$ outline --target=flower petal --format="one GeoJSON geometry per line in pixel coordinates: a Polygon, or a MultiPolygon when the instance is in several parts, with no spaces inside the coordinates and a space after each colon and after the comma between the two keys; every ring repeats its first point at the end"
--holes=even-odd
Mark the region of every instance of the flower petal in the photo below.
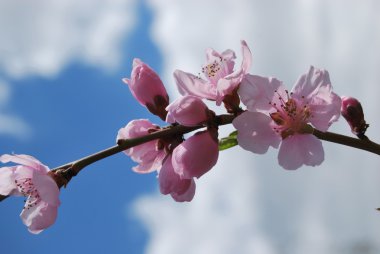
{"type": "Polygon", "coordinates": [[[243,59],[242,61],[241,68],[246,74],[251,66],[252,62],[252,54],[245,40],[243,40],[241,41],[242,49],[242,55],[243,59]]]}
{"type": "Polygon", "coordinates": [[[215,86],[214,86],[208,82],[192,74],[188,73],[178,70],[177,70],[173,73],[179,92],[183,95],[193,95],[198,97],[213,100],[217,99],[216,98],[216,90],[215,86]]]}
{"type": "Polygon", "coordinates": [[[239,88],[238,93],[244,105],[246,105],[248,110],[253,112],[257,111],[264,112],[268,112],[272,110],[272,107],[269,103],[273,101],[276,95],[275,91],[284,90],[283,87],[282,82],[275,78],[267,77],[262,77],[260,76],[247,74],[244,79],[243,79],[239,88]]]}
{"type": "Polygon", "coordinates": [[[194,126],[207,121],[208,119],[208,109],[205,103],[198,97],[190,95],[186,95],[176,100],[169,105],[166,109],[168,112],[166,122],[170,123],[174,123],[176,122],[182,125],[189,126],[194,126]]]}
{"type": "Polygon", "coordinates": [[[35,206],[28,209],[24,209],[21,213],[20,215],[24,224],[27,226],[29,231],[34,234],[38,234],[46,228],[50,226],[55,222],[57,215],[57,206],[48,205],[46,202],[41,201],[38,205],[35,206]]]}
{"type": "Polygon", "coordinates": [[[195,182],[192,178],[190,184],[188,188],[185,192],[181,194],[175,193],[171,193],[172,198],[176,201],[179,202],[188,202],[192,201],[193,198],[195,194],[196,186],[195,182]]]}
{"type": "Polygon", "coordinates": [[[8,155],[10,154],[5,154],[0,156],[0,160],[2,163],[6,163],[11,162],[23,165],[28,166],[36,170],[47,173],[48,169],[47,166],[44,165],[39,161],[33,157],[28,155],[20,154],[8,155]]]}
{"type": "Polygon", "coordinates": [[[280,136],[275,133],[270,125],[272,121],[270,117],[262,113],[258,112],[251,112],[247,111],[236,117],[233,121],[233,126],[237,129],[238,133],[237,137],[238,143],[243,149],[253,152],[253,153],[262,154],[266,153],[270,146],[277,148],[281,140],[280,136]]]}
{"type": "Polygon", "coordinates": [[[188,189],[189,188],[191,183],[191,179],[181,179],[179,175],[175,172],[172,163],[172,157],[171,155],[167,157],[167,158],[163,164],[158,176],[160,191],[161,193],[165,195],[174,193],[180,195],[184,194],[188,189]]]}
{"type": "Polygon", "coordinates": [[[16,192],[17,191],[17,187],[15,183],[14,171],[15,167],[3,167],[1,168],[0,169],[0,195],[2,195],[6,196],[12,194],[12,192],[16,192]]]}
{"type": "Polygon", "coordinates": [[[199,178],[213,167],[216,163],[218,158],[219,152],[218,144],[212,136],[208,130],[203,132],[199,132],[194,135],[183,142],[175,148],[173,152],[172,161],[175,172],[180,175],[182,179],[190,179],[193,177],[199,178]]]}
{"type": "Polygon", "coordinates": [[[36,188],[41,199],[48,204],[54,206],[58,206],[60,205],[59,196],[59,189],[56,182],[48,175],[46,174],[41,174],[35,171],[32,180],[33,183],[35,188],[36,188]]]}
{"type": "Polygon", "coordinates": [[[339,96],[332,92],[332,87],[328,72],[311,66],[308,72],[300,77],[293,89],[293,93],[292,97],[296,98],[299,100],[303,100],[303,96],[307,101],[308,105],[312,114],[312,118],[310,118],[310,122],[318,129],[322,131],[326,131],[332,123],[338,120],[340,113],[341,100],[339,96]]]}
{"type": "MultiPolygon", "coordinates": [[[[157,149],[158,141],[154,140],[145,143],[125,150],[124,153],[129,156],[130,156],[132,160],[140,165],[133,167],[133,170],[138,173],[149,173],[154,171],[160,168],[162,160],[165,154],[164,150],[157,149]]],[[[124,139],[128,139],[140,137],[146,135],[153,130],[158,129],[158,127],[152,124],[149,120],[145,119],[138,119],[130,122],[123,128],[118,131],[117,140],[124,139]]]]}
{"type": "Polygon", "coordinates": [[[283,140],[280,147],[278,157],[279,164],[284,168],[290,170],[294,170],[304,165],[315,166],[319,165],[323,162],[324,158],[324,151],[322,146],[322,142],[314,136],[310,134],[303,134],[291,136],[283,140]]]}

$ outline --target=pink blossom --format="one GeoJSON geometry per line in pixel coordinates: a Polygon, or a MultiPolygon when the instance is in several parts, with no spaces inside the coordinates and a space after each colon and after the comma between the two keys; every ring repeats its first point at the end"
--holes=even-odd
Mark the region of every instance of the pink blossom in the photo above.
{"type": "Polygon", "coordinates": [[[172,164],[172,155],[168,155],[163,164],[159,172],[158,179],[159,180],[160,192],[165,195],[169,194],[178,202],[183,202],[185,201],[190,202],[193,198],[195,194],[195,182],[192,178],[190,179],[181,179],[179,175],[175,171],[172,164]]]}
{"type": "Polygon", "coordinates": [[[192,95],[207,99],[215,100],[218,106],[221,104],[225,96],[231,94],[240,83],[244,77],[251,65],[252,57],[250,49],[245,41],[241,41],[242,47],[242,54],[243,58],[242,63],[239,69],[234,71],[234,67],[235,63],[234,60],[236,57],[234,51],[229,50],[219,53],[213,49],[210,48],[206,50],[206,63],[201,70],[206,79],[201,79],[201,78],[192,74],[178,70],[173,73],[179,90],[182,95],[192,95]]]}
{"type": "Polygon", "coordinates": [[[280,165],[287,169],[296,169],[303,165],[315,166],[321,164],[324,159],[324,154],[321,141],[311,134],[312,130],[308,124],[310,124],[319,130],[326,131],[332,123],[339,119],[341,99],[332,90],[328,72],[324,70],[316,69],[311,66],[308,72],[300,77],[290,93],[285,89],[280,81],[272,78],[267,78],[251,75],[247,75],[240,86],[238,93],[248,110],[237,117],[233,122],[234,127],[238,130],[238,143],[245,149],[257,153],[265,153],[270,146],[277,148],[280,143],[280,148],[278,160],[280,165]]]}
{"type": "MultiPolygon", "coordinates": [[[[140,173],[149,173],[155,171],[161,167],[162,161],[165,156],[165,151],[161,148],[159,144],[160,140],[153,140],[137,146],[128,149],[124,151],[125,154],[131,157],[131,159],[140,165],[133,167],[133,171],[140,173]]],[[[123,139],[127,139],[139,137],[146,135],[153,131],[160,129],[158,126],[154,125],[146,119],[140,119],[138,120],[134,120],[128,123],[125,127],[120,129],[117,136],[117,140],[123,139]]]]}
{"type": "Polygon", "coordinates": [[[194,135],[186,140],[175,148],[173,152],[172,163],[173,163],[174,171],[183,179],[190,179],[194,177],[198,178],[210,170],[216,163],[218,158],[219,152],[217,138],[217,133],[213,131],[202,131],[204,132],[199,132],[194,135]]]}
{"type": "Polygon", "coordinates": [[[170,123],[174,123],[176,122],[182,125],[189,126],[195,126],[205,122],[212,116],[211,112],[203,101],[198,97],[190,95],[186,95],[177,99],[166,108],[168,112],[166,122],[170,123]]]}
{"type": "Polygon", "coordinates": [[[38,234],[46,228],[50,226],[55,222],[57,215],[57,209],[60,204],[59,197],[59,189],[56,183],[48,174],[49,168],[31,156],[25,155],[10,155],[7,154],[0,156],[0,162],[5,163],[11,162],[18,163],[21,165],[0,168],[0,194],[5,196],[9,195],[22,196],[26,197],[25,205],[20,215],[24,224],[26,225],[31,233],[38,234]]]}
{"type": "Polygon", "coordinates": [[[131,79],[124,78],[123,81],[128,84],[132,94],[137,100],[142,105],[147,107],[150,112],[158,116],[164,120],[166,115],[165,109],[169,102],[169,98],[167,94],[166,90],[160,78],[155,71],[146,64],[139,59],[135,58],[133,61],[133,67],[131,75],[131,79]]]}

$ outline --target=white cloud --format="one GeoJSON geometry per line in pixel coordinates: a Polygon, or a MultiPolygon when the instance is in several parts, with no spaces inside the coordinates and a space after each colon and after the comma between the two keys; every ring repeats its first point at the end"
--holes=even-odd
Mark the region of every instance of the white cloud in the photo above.
{"type": "MultiPolygon", "coordinates": [[[[156,194],[136,200],[136,212],[146,226],[151,236],[146,253],[263,253],[286,254],[323,253],[377,253],[380,249],[380,227],[379,214],[374,208],[380,205],[379,193],[380,165],[378,157],[368,153],[324,142],[326,161],[318,168],[302,168],[294,172],[288,172],[279,168],[274,150],[260,157],[239,149],[222,152],[217,166],[199,181],[195,200],[189,204],[179,204],[156,194]]],[[[251,47],[254,57],[252,73],[279,77],[290,86],[310,64],[328,69],[335,89],[340,94],[353,95],[361,99],[371,126],[368,134],[375,140],[380,140],[380,123],[377,112],[380,77],[378,70],[380,63],[380,4],[376,1],[329,1],[325,0],[263,1],[200,1],[150,0],[156,16],[153,28],[153,37],[164,55],[164,78],[167,84],[173,84],[172,71],[177,68],[197,74],[204,60],[204,49],[210,46],[218,50],[231,48],[239,52],[239,39],[246,39],[251,47]]],[[[343,120],[334,126],[332,130],[348,134],[348,128],[343,120]]]]}
{"type": "MultiPolygon", "coordinates": [[[[135,24],[137,8],[137,0],[83,0],[79,1],[71,0],[60,1],[38,0],[31,1],[25,0],[18,1],[6,0],[0,2],[0,72],[6,79],[18,79],[33,76],[53,77],[57,75],[72,62],[77,61],[105,70],[110,70],[118,66],[121,59],[122,43],[135,24]]],[[[20,138],[26,137],[31,133],[30,129],[24,121],[18,117],[10,114],[0,113],[0,134],[16,136],[20,138]]],[[[9,100],[10,86],[0,85],[0,110],[3,110],[9,100]]]]}
{"type": "Polygon", "coordinates": [[[135,24],[136,0],[114,0],[52,1],[46,0],[26,1],[9,1],[0,1],[0,68],[4,70],[6,74],[14,78],[19,78],[30,75],[53,76],[57,74],[71,62],[77,60],[102,68],[113,68],[119,63],[119,59],[122,40],[135,24]]]}

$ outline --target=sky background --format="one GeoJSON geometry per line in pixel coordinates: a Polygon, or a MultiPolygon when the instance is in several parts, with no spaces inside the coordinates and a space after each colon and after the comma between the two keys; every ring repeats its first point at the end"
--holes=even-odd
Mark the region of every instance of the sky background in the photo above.
{"type": "MultiPolygon", "coordinates": [[[[175,68],[198,74],[204,61],[204,51],[208,46],[220,51],[230,48],[236,51],[240,62],[240,40],[245,38],[253,53],[252,74],[277,77],[289,87],[312,65],[329,70],[334,90],[341,95],[352,95],[361,100],[370,127],[367,134],[374,140],[380,141],[379,99],[380,86],[380,3],[374,0],[354,1],[301,0],[283,1],[238,0],[233,1],[115,0],[17,1],[5,0],[0,2],[0,153],[29,153],[52,168],[114,145],[117,131],[133,119],[148,118],[159,125],[164,124],[135,101],[121,79],[130,76],[133,57],[141,58],[159,73],[170,91],[172,101],[177,96],[172,75],[175,68]]],[[[197,182],[197,193],[192,203],[180,204],[158,193],[155,174],[139,175],[132,172],[133,162],[122,153],[87,167],[61,191],[61,204],[57,222],[39,235],[30,234],[19,218],[23,203],[21,198],[10,198],[0,204],[0,237],[1,253],[135,253],[158,254],[197,253],[320,254],[360,253],[371,254],[380,253],[380,213],[374,209],[380,206],[380,162],[378,157],[369,153],[324,142],[325,162],[319,167],[305,167],[293,172],[283,170],[277,163],[277,152],[272,150],[260,157],[236,147],[221,153],[217,166],[197,182]]],[[[348,126],[342,120],[331,127],[333,131],[351,135],[348,126]]],[[[221,133],[227,134],[231,129],[223,126],[221,133]]]]}

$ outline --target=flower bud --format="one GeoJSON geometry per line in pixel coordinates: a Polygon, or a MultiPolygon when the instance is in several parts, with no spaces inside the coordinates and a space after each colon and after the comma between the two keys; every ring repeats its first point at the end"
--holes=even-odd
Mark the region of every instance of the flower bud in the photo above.
{"type": "Polygon", "coordinates": [[[362,107],[360,103],[357,99],[350,97],[343,96],[342,98],[341,111],[342,116],[344,117],[350,126],[352,133],[356,135],[360,138],[365,138],[364,133],[365,135],[366,129],[370,126],[366,122],[364,118],[364,115],[362,107]]]}
{"type": "Polygon", "coordinates": [[[131,79],[124,78],[122,81],[128,84],[132,94],[137,100],[141,104],[146,107],[152,113],[158,116],[164,121],[167,113],[165,109],[169,103],[169,98],[165,88],[160,78],[155,71],[146,64],[139,59],[135,58],[133,61],[133,67],[131,75],[131,79]]]}
{"type": "Polygon", "coordinates": [[[189,126],[195,126],[201,123],[207,122],[211,118],[213,117],[213,112],[210,111],[205,103],[200,98],[190,95],[185,96],[181,97],[170,104],[166,109],[168,112],[166,122],[170,123],[174,123],[176,122],[182,125],[189,126]]]}
{"type": "Polygon", "coordinates": [[[175,148],[173,152],[172,159],[174,170],[182,179],[190,179],[194,177],[198,178],[210,170],[216,163],[218,159],[219,152],[217,140],[217,133],[214,129],[209,131],[198,132],[186,140],[175,148]]]}

